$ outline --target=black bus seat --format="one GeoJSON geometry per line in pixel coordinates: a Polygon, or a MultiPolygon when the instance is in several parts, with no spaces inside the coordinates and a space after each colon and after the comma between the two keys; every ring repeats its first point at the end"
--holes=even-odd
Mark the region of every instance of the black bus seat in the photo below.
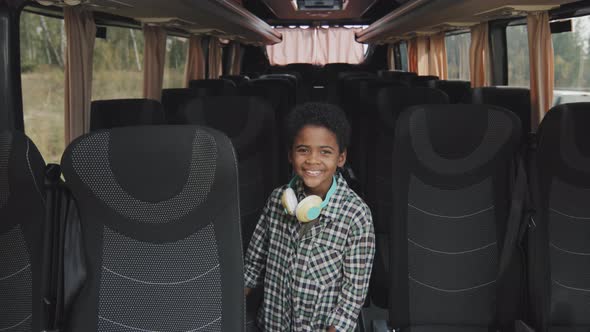
{"type": "Polygon", "coordinates": [[[236,159],[230,140],[219,131],[197,126],[141,126],[98,131],[78,138],[68,146],[62,159],[64,178],[72,193],[77,212],[69,215],[69,222],[79,222],[81,231],[81,254],[69,249],[65,262],[77,254],[85,258],[86,278],[80,291],[72,296],[64,331],[119,331],[144,330],[171,331],[175,330],[244,331],[245,319],[244,312],[242,250],[240,232],[236,159]]]}

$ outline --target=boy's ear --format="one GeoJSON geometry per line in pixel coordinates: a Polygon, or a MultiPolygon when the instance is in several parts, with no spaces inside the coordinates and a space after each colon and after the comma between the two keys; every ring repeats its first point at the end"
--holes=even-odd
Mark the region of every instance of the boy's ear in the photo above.
{"type": "Polygon", "coordinates": [[[339,154],[338,158],[338,162],[337,166],[339,167],[343,167],[346,161],[347,154],[347,150],[346,149],[341,153],[339,154]]]}

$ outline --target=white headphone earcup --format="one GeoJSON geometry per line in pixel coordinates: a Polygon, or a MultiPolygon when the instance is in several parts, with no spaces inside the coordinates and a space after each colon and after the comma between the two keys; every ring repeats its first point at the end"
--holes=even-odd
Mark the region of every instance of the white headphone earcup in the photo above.
{"type": "Polygon", "coordinates": [[[303,222],[307,222],[311,221],[316,218],[311,218],[309,213],[310,209],[315,208],[319,208],[323,201],[321,197],[314,195],[312,195],[307,197],[297,204],[296,211],[296,216],[299,221],[303,222]]]}
{"type": "Polygon", "coordinates": [[[298,203],[294,190],[292,188],[289,188],[285,189],[282,195],[281,200],[282,204],[286,211],[289,215],[295,215],[295,213],[298,203]]]}

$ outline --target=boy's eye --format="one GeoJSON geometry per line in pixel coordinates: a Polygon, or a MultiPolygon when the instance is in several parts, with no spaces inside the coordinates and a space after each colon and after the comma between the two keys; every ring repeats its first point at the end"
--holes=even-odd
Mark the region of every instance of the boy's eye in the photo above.
{"type": "Polygon", "coordinates": [[[298,148],[296,151],[300,153],[305,153],[309,150],[306,148],[298,148]]]}
{"type": "Polygon", "coordinates": [[[331,151],[329,150],[322,150],[321,153],[324,154],[331,154],[331,151]]]}

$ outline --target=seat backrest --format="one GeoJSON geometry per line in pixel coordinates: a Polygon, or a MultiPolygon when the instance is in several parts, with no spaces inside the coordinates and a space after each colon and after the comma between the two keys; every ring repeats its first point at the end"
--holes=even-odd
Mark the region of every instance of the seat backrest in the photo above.
{"type": "Polygon", "coordinates": [[[247,82],[250,78],[246,75],[223,75],[219,78],[222,79],[233,81],[236,86],[236,87],[240,87],[243,84],[247,82]]]}
{"type": "Polygon", "coordinates": [[[166,122],[170,124],[174,124],[178,122],[178,117],[180,112],[184,107],[185,104],[194,99],[200,97],[199,92],[192,89],[184,88],[173,88],[169,89],[162,89],[162,104],[165,112],[166,118],[166,122]]]}
{"type": "MultiPolygon", "coordinates": [[[[279,185],[278,141],[275,124],[274,113],[269,103],[257,97],[234,96],[232,97],[209,97],[196,99],[187,104],[183,110],[181,122],[185,124],[195,124],[204,125],[221,131],[230,137],[237,154],[238,162],[240,189],[240,204],[244,246],[247,246],[267,198],[275,187],[279,185]]],[[[283,181],[286,176],[282,176],[283,181]]]]}
{"type": "Polygon", "coordinates": [[[281,124],[281,121],[296,103],[296,88],[291,82],[280,78],[263,78],[251,80],[241,88],[241,95],[248,96],[257,96],[268,101],[275,111],[277,124],[281,124]]]}
{"type": "Polygon", "coordinates": [[[419,76],[415,73],[411,72],[397,71],[382,70],[378,72],[379,77],[388,78],[389,78],[406,82],[411,83],[413,79],[413,78],[419,76]]]}
{"type": "Polygon", "coordinates": [[[285,73],[281,74],[268,74],[262,75],[258,78],[263,79],[281,79],[288,80],[293,86],[297,87],[298,83],[301,79],[298,75],[297,73],[292,73],[286,74],[288,73],[285,73]]]}
{"type": "Polygon", "coordinates": [[[416,87],[430,87],[433,81],[435,81],[439,80],[439,76],[425,75],[424,76],[420,75],[421,76],[416,76],[411,79],[411,86],[416,87]]]}
{"type": "Polygon", "coordinates": [[[522,299],[522,263],[519,255],[512,255],[507,268],[498,281],[499,259],[504,242],[510,208],[515,156],[519,150],[521,134],[518,118],[509,111],[494,105],[419,105],[406,110],[398,118],[394,141],[391,191],[393,195],[393,213],[390,219],[389,255],[390,271],[389,319],[393,329],[419,325],[429,331],[428,326],[449,326],[450,332],[467,329],[471,331],[512,330],[522,299]]]}
{"type": "Polygon", "coordinates": [[[86,283],[75,298],[66,331],[228,331],[244,331],[243,272],[238,203],[236,159],[229,139],[220,132],[208,128],[193,126],[143,126],[112,129],[88,134],[73,141],[66,150],[62,159],[63,174],[77,206],[87,273],[86,283]]]}
{"type": "Polygon", "coordinates": [[[515,113],[519,117],[521,122],[523,135],[527,135],[531,130],[531,114],[530,91],[528,88],[522,88],[497,86],[499,87],[482,87],[473,89],[471,101],[474,104],[486,104],[499,106],[507,109],[515,113]]]}
{"type": "Polygon", "coordinates": [[[92,101],[91,107],[90,130],[109,129],[116,127],[120,127],[140,125],[157,125],[165,123],[165,116],[163,108],[159,101],[147,99],[116,99],[114,100],[100,100],[92,101]]]}
{"type": "Polygon", "coordinates": [[[303,83],[309,85],[314,84],[315,74],[318,68],[312,64],[308,63],[291,63],[284,66],[285,70],[299,73],[301,75],[303,83]]]}
{"type": "Polygon", "coordinates": [[[533,327],[538,331],[582,330],[590,327],[590,308],[588,304],[590,293],[590,227],[588,223],[590,215],[590,150],[587,126],[590,120],[590,103],[574,103],[555,106],[546,114],[537,131],[538,145],[534,166],[531,171],[531,183],[536,212],[534,218],[536,226],[529,234],[529,274],[533,327]]]}
{"type": "Polygon", "coordinates": [[[353,71],[359,67],[351,64],[345,63],[327,63],[323,68],[324,76],[325,80],[324,84],[333,84],[338,78],[340,73],[345,72],[349,72],[353,71]]]}
{"type": "Polygon", "coordinates": [[[49,278],[46,267],[44,239],[45,232],[44,179],[43,175],[45,164],[35,145],[21,132],[0,131],[0,299],[0,331],[39,331],[45,328],[46,310],[43,306],[43,298],[49,286],[45,284],[49,278]]]}
{"type": "Polygon", "coordinates": [[[455,104],[464,102],[470,96],[471,92],[471,84],[469,81],[453,80],[434,80],[430,82],[430,87],[438,89],[444,92],[448,95],[450,104],[455,104]]]}
{"type": "MultiPolygon", "coordinates": [[[[284,133],[284,122],[287,115],[296,104],[296,89],[290,82],[283,79],[267,78],[252,80],[242,87],[242,95],[249,96],[257,96],[267,101],[271,106],[274,111],[275,121],[275,127],[279,133],[284,133]]],[[[278,162],[280,182],[288,182],[290,177],[290,167],[287,158],[279,158],[278,162]]],[[[286,148],[286,141],[284,135],[279,134],[276,138],[279,151],[282,151],[286,148]]],[[[279,152],[279,156],[283,154],[279,152]]]]}
{"type": "Polygon", "coordinates": [[[338,79],[341,80],[354,77],[368,77],[377,78],[377,74],[366,71],[362,71],[358,70],[360,71],[347,71],[339,72],[337,76],[338,79]]]}
{"type": "Polygon", "coordinates": [[[224,79],[202,79],[200,80],[193,80],[189,81],[189,89],[196,91],[199,97],[214,96],[222,96],[237,95],[238,91],[236,85],[232,80],[224,79]]]}

